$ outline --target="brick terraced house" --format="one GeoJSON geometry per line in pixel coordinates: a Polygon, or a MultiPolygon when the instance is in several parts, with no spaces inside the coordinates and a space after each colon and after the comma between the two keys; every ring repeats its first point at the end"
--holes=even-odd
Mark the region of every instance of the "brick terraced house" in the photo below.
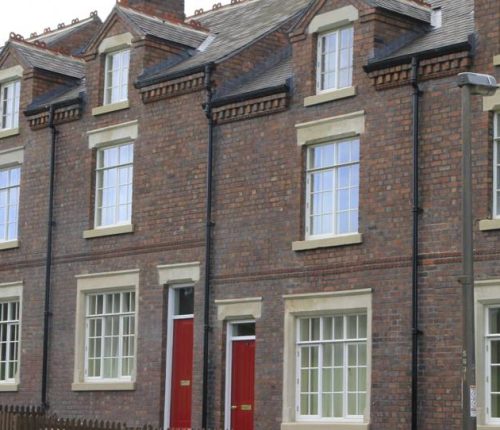
{"type": "MultiPolygon", "coordinates": [[[[461,96],[456,74],[467,71],[500,75],[500,0],[236,0],[186,19],[183,0],[120,0],[104,23],[95,15],[25,38],[13,33],[0,52],[0,404],[41,405],[62,416],[106,419],[177,428],[316,430],[452,430],[461,428],[462,340],[461,243],[461,96]]],[[[500,90],[495,96],[473,98],[473,167],[476,282],[477,420],[479,429],[500,429],[500,90]]]]}

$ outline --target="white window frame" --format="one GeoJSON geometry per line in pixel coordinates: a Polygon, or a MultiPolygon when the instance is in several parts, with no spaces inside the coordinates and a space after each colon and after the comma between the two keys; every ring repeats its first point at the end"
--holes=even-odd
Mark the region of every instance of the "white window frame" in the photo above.
{"type": "MultiPolygon", "coordinates": [[[[123,295],[129,293],[135,294],[135,290],[125,289],[126,290],[107,292],[97,292],[86,294],[85,299],[85,306],[86,310],[85,319],[85,349],[84,368],[85,382],[110,382],[131,381],[135,370],[136,357],[135,354],[137,338],[135,333],[136,321],[136,308],[134,307],[134,311],[125,313],[121,311],[117,313],[104,313],[97,315],[89,315],[90,296],[106,296],[116,294],[120,294],[120,301],[123,302],[123,295]],[[118,356],[112,358],[118,360],[118,377],[114,378],[106,377],[102,375],[104,365],[103,363],[104,359],[105,341],[104,330],[106,318],[116,317],[117,315],[119,318],[118,350],[118,356]],[[99,358],[101,371],[101,376],[88,376],[89,354],[89,343],[90,339],[89,327],[92,317],[101,319],[102,328],[101,345],[101,357],[99,358]],[[123,328],[123,323],[124,317],[134,316],[134,332],[133,336],[134,348],[134,354],[132,357],[132,370],[131,375],[122,376],[123,342],[124,335],[123,328]]],[[[103,306],[106,299],[103,297],[103,306]]],[[[134,296],[134,305],[137,302],[134,296]]]]}
{"type": "MultiPolygon", "coordinates": [[[[12,304],[17,304],[17,318],[9,318],[0,322],[0,331],[6,330],[7,332],[5,346],[6,350],[5,354],[6,358],[5,363],[5,371],[7,375],[11,364],[15,362],[16,369],[15,374],[2,380],[0,378],[0,384],[11,384],[16,382],[17,377],[19,370],[19,356],[20,350],[19,346],[20,342],[21,308],[21,303],[19,298],[15,299],[0,300],[0,306],[7,305],[8,317],[11,317],[12,304]],[[13,340],[11,336],[11,326],[17,326],[17,337],[13,340]],[[17,349],[14,360],[10,360],[12,344],[16,344],[15,348],[17,349]]],[[[0,352],[1,350],[1,344],[0,346],[0,352]]]]}
{"type": "Polygon", "coordinates": [[[250,336],[237,336],[233,335],[233,330],[236,325],[247,324],[254,324],[256,329],[256,320],[248,320],[240,320],[228,321],[226,329],[226,358],[225,381],[225,394],[224,421],[225,423],[224,430],[231,430],[231,419],[232,387],[232,345],[234,341],[256,340],[256,335],[250,336]]]}
{"type": "MultiPolygon", "coordinates": [[[[348,316],[358,316],[362,315],[367,318],[366,313],[360,312],[343,312],[339,313],[330,313],[308,317],[296,317],[296,378],[297,382],[296,387],[296,418],[298,422],[316,421],[321,422],[350,423],[363,423],[363,415],[348,415],[348,349],[344,347],[343,358],[343,417],[322,417],[322,377],[323,361],[322,346],[326,344],[331,344],[340,343],[346,345],[356,343],[364,343],[367,348],[367,338],[348,339],[346,335],[347,329],[347,325],[346,320],[348,316]],[[318,346],[318,415],[304,415],[300,414],[301,396],[301,355],[303,347],[318,346]],[[327,341],[322,340],[305,342],[300,341],[300,321],[304,319],[318,318],[321,319],[329,317],[343,317],[343,323],[344,339],[340,341],[335,340],[327,341]]],[[[320,323],[320,328],[324,325],[320,323]]],[[[320,339],[322,338],[322,334],[320,334],[320,339]]],[[[365,393],[365,402],[367,397],[365,393]]],[[[367,364],[363,367],[367,368],[367,364]]],[[[369,382],[365,381],[366,385],[369,382]]]]}
{"type": "Polygon", "coordinates": [[[353,25],[349,25],[333,29],[333,30],[319,33],[317,37],[317,51],[316,74],[316,94],[322,94],[342,89],[351,87],[353,83],[353,75],[354,67],[353,69],[354,55],[354,29],[353,25]],[[334,34],[337,34],[336,41],[336,59],[335,76],[336,74],[335,86],[331,88],[322,88],[322,76],[324,73],[322,66],[322,48],[324,39],[334,34]],[[351,44],[349,48],[350,52],[350,81],[344,86],[339,86],[340,70],[340,35],[342,31],[350,28],[351,32],[351,44]]]}
{"type": "Polygon", "coordinates": [[[95,196],[94,219],[94,223],[95,229],[107,229],[111,227],[130,225],[132,222],[133,200],[134,156],[135,145],[133,141],[129,141],[100,147],[97,150],[96,158],[95,181],[95,196]],[[114,222],[111,224],[103,224],[102,219],[102,207],[99,206],[99,201],[102,205],[102,186],[100,176],[102,172],[112,169],[116,169],[117,171],[115,188],[116,190],[116,199],[114,208],[115,212],[114,217],[114,222]],[[119,169],[125,167],[131,167],[131,181],[130,185],[131,189],[130,204],[130,218],[122,222],[118,222],[120,206],[119,202],[120,194],[119,169]],[[117,164],[111,167],[98,167],[100,166],[104,151],[114,148],[118,148],[118,154],[119,152],[119,148],[127,145],[131,146],[132,161],[124,164],[117,164]]]}
{"type": "Polygon", "coordinates": [[[126,101],[129,99],[128,84],[129,86],[130,60],[131,50],[129,48],[108,52],[105,57],[105,72],[103,101],[103,105],[109,105],[126,101]],[[120,56],[120,67],[118,70],[120,74],[118,88],[120,92],[125,86],[126,90],[126,96],[122,97],[120,96],[116,99],[113,98],[113,88],[112,84],[113,78],[113,68],[110,72],[110,64],[113,58],[119,56],[120,56]],[[127,67],[123,67],[123,55],[128,52],[128,62],[127,67]],[[125,82],[123,82],[124,73],[123,72],[126,68],[126,77],[127,77],[125,82]]]}
{"type": "Polygon", "coordinates": [[[170,427],[170,421],[172,394],[172,368],[173,364],[174,322],[175,320],[194,319],[194,314],[177,315],[175,308],[177,301],[177,295],[180,290],[187,288],[193,288],[193,295],[195,292],[194,285],[191,283],[185,283],[172,286],[168,289],[167,327],[166,358],[165,391],[164,414],[164,428],[167,429],[170,427]]]}
{"type": "Polygon", "coordinates": [[[316,293],[295,294],[283,296],[285,303],[284,332],[283,412],[281,430],[292,430],[306,425],[308,429],[323,428],[327,424],[329,429],[344,430],[347,422],[358,430],[368,430],[370,423],[372,344],[372,289],[359,289],[351,290],[316,293]],[[303,317],[320,317],[346,313],[366,314],[367,320],[367,392],[365,402],[365,410],[362,420],[341,421],[312,419],[307,421],[301,420],[297,414],[297,357],[296,350],[297,328],[297,319],[303,317]]]}
{"type": "Polygon", "coordinates": [[[75,346],[74,377],[72,387],[72,391],[118,391],[135,390],[135,385],[138,359],[139,325],[139,269],[133,269],[113,272],[77,275],[77,300],[75,328],[75,346]],[[135,294],[135,337],[133,370],[130,378],[125,379],[97,378],[86,378],[85,371],[87,364],[87,353],[86,349],[87,343],[87,296],[94,294],[128,292],[132,290],[135,294]]]}
{"type": "Polygon", "coordinates": [[[18,314],[18,341],[17,346],[18,350],[17,355],[17,371],[15,376],[11,379],[0,381],[0,392],[8,392],[17,391],[20,381],[22,350],[22,332],[23,310],[23,282],[15,282],[13,283],[6,283],[0,284],[0,304],[6,303],[17,302],[19,307],[18,314]]]}
{"type": "MultiPolygon", "coordinates": [[[[3,166],[0,165],[0,172],[6,171],[9,172],[15,169],[19,169],[19,184],[13,186],[10,182],[10,179],[7,187],[0,189],[0,191],[8,193],[7,194],[5,210],[6,211],[5,218],[5,236],[0,238],[0,243],[6,243],[18,241],[19,231],[20,193],[21,185],[21,180],[22,170],[20,164],[15,164],[17,165],[3,166]],[[16,220],[16,229],[14,238],[9,238],[9,224],[11,224],[10,216],[10,212],[9,208],[14,205],[9,205],[10,199],[11,194],[13,189],[17,189],[18,197],[16,207],[17,205],[16,220]]],[[[1,207],[0,210],[4,210],[1,207]]]]}
{"type": "Polygon", "coordinates": [[[500,156],[499,152],[500,140],[500,113],[496,112],[494,115],[494,121],[493,152],[493,213],[492,219],[500,219],[499,207],[500,203],[500,196],[499,198],[500,190],[500,179],[498,176],[498,170],[500,167],[500,156]]]}
{"type": "Polygon", "coordinates": [[[500,417],[495,418],[491,417],[491,382],[492,378],[491,371],[491,342],[494,340],[500,340],[500,334],[490,334],[489,314],[491,309],[500,308],[500,305],[494,305],[486,307],[485,312],[485,320],[484,324],[485,330],[484,336],[485,340],[485,387],[486,391],[485,395],[486,403],[486,419],[488,424],[500,425],[500,417]]]}
{"type": "Polygon", "coordinates": [[[19,79],[4,82],[0,82],[0,131],[3,131],[17,129],[19,126],[20,95],[21,87],[21,80],[19,79]],[[4,92],[7,87],[7,103],[7,109],[4,113],[4,107],[5,101],[4,92]],[[6,123],[4,127],[4,115],[6,118],[6,123]]]}
{"type": "MultiPolygon", "coordinates": [[[[308,145],[306,148],[307,153],[306,158],[306,197],[305,220],[305,240],[311,240],[322,239],[335,237],[350,236],[359,232],[359,210],[360,204],[359,199],[360,177],[360,166],[358,169],[358,205],[357,209],[358,215],[358,227],[356,231],[351,231],[344,233],[337,233],[337,199],[338,195],[337,184],[337,172],[340,168],[349,166],[360,165],[360,141],[359,136],[349,138],[329,141],[314,145],[308,145]],[[333,182],[332,187],[333,191],[332,208],[332,214],[333,232],[326,234],[311,234],[311,213],[312,203],[311,199],[312,193],[312,182],[311,177],[315,172],[333,170],[333,182]],[[351,142],[358,141],[359,154],[357,162],[352,162],[340,164],[338,163],[332,166],[314,169],[310,167],[310,159],[312,150],[317,147],[333,145],[336,153],[339,144],[346,142],[353,143],[351,142]]],[[[350,226],[350,217],[349,224],[350,226]]]]}

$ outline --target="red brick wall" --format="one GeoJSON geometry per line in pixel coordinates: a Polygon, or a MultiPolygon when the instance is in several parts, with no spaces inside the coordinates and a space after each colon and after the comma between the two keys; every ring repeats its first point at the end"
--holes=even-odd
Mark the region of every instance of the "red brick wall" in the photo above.
{"type": "MultiPolygon", "coordinates": [[[[213,283],[211,300],[263,296],[263,315],[257,322],[255,429],[279,429],[282,414],[284,294],[371,288],[373,292],[373,330],[371,430],[406,430],[410,427],[411,323],[412,177],[411,86],[405,86],[377,92],[362,67],[373,52],[376,24],[370,20],[355,22],[354,81],[358,96],[306,108],[302,105],[305,97],[315,94],[315,36],[293,42],[293,86],[289,110],[280,114],[218,126],[215,131],[213,283]],[[366,131],[361,137],[360,245],[293,253],[290,243],[303,238],[304,150],[297,146],[295,124],[362,110],[366,112],[366,131]]],[[[82,120],[59,126],[56,162],[54,253],[49,398],[52,411],[65,416],[97,417],[139,424],[160,424],[163,405],[165,321],[164,288],[158,285],[156,265],[197,261],[203,262],[207,122],[201,107],[206,95],[199,92],[144,105],[132,83],[144,67],[143,48],[131,50],[130,108],[94,118],[90,110],[102,103],[102,65],[99,58],[87,62],[88,99],[82,120]],[[139,334],[136,391],[116,393],[96,392],[72,393],[76,292],[75,275],[128,269],[140,268],[139,334]],[[134,234],[86,240],[81,233],[92,226],[94,159],[88,144],[86,131],[138,119],[140,135],[135,143],[133,220],[134,234]]],[[[420,272],[421,314],[419,417],[421,430],[460,429],[461,290],[457,280],[460,270],[460,94],[453,77],[423,82],[421,108],[421,267],[420,272]]],[[[21,201],[21,248],[1,252],[0,283],[24,279],[23,342],[20,392],[0,394],[0,403],[39,403],[49,147],[49,129],[33,132],[22,119],[20,136],[1,140],[2,149],[25,145],[21,201]]],[[[491,115],[482,112],[479,99],[475,101],[477,128],[474,135],[475,218],[488,218],[491,198],[491,115]]],[[[223,426],[225,367],[225,326],[216,320],[216,308],[211,306],[209,426],[223,426]]],[[[499,74],[492,66],[492,56],[499,53],[498,14],[491,13],[497,2],[485,0],[477,3],[479,42],[473,70],[499,74]]],[[[215,77],[218,86],[238,76],[287,43],[283,34],[270,35],[218,67],[215,77]]],[[[203,306],[203,278],[195,288],[195,342],[193,428],[201,425],[203,306]]],[[[498,256],[499,237],[496,232],[481,233],[476,230],[477,278],[499,277],[498,256]]],[[[351,4],[368,13],[362,1],[330,0],[319,13],[351,4]]],[[[32,89],[30,80],[23,83],[23,107],[27,106],[32,89]]],[[[117,22],[110,35],[127,31],[117,22]]]]}

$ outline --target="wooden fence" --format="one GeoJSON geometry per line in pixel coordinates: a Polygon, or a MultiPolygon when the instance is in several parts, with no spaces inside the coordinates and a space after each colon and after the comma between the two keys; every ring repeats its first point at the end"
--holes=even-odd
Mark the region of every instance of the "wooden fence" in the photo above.
{"type": "MultiPolygon", "coordinates": [[[[0,430],[161,430],[150,425],[146,425],[142,427],[130,427],[123,423],[98,420],[76,419],[67,419],[59,418],[55,415],[48,415],[40,408],[34,407],[12,406],[4,406],[0,405],[0,430]]],[[[186,429],[169,429],[172,430],[188,430],[186,429]]]]}
{"type": "Polygon", "coordinates": [[[42,409],[33,407],[11,406],[0,406],[0,430],[159,430],[149,426],[145,426],[139,429],[128,427],[126,424],[106,421],[79,419],[63,419],[53,415],[46,415],[42,409]]]}

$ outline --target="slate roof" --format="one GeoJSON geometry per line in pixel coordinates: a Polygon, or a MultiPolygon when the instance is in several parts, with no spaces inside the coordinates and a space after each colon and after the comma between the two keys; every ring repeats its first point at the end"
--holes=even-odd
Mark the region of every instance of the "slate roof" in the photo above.
{"type": "Polygon", "coordinates": [[[467,42],[469,38],[474,32],[474,7],[473,0],[428,0],[433,8],[442,8],[442,26],[438,28],[429,27],[428,31],[421,35],[416,35],[404,45],[393,51],[377,57],[370,61],[374,62],[389,59],[393,59],[448,46],[467,42]]]}
{"type": "Polygon", "coordinates": [[[51,51],[22,43],[10,41],[17,53],[21,55],[24,61],[31,67],[75,78],[82,79],[85,74],[85,62],[76,58],[62,55],[51,51]]]}
{"type": "Polygon", "coordinates": [[[31,114],[39,110],[44,109],[50,104],[60,104],[77,100],[79,98],[83,98],[86,91],[85,79],[78,84],[73,86],[63,85],[59,86],[47,93],[33,100],[31,104],[27,107],[26,111],[31,114]]]}
{"type": "Polygon", "coordinates": [[[199,30],[192,28],[187,25],[179,23],[179,24],[156,17],[144,14],[135,10],[116,5],[116,10],[137,28],[142,33],[183,45],[188,47],[195,48],[201,45],[208,35],[206,31],[199,30]]]}
{"type": "Polygon", "coordinates": [[[56,29],[47,33],[43,33],[33,37],[31,37],[26,41],[32,42],[36,41],[45,42],[49,46],[54,44],[75,32],[81,30],[85,26],[94,22],[94,20],[98,20],[100,23],[100,19],[96,16],[93,16],[71,24],[64,27],[60,29],[56,29]]]}
{"type": "Polygon", "coordinates": [[[401,14],[420,21],[426,22],[430,22],[430,9],[427,7],[418,4],[410,0],[364,0],[369,4],[374,7],[382,8],[396,13],[401,14]]]}
{"type": "Polygon", "coordinates": [[[292,57],[288,51],[287,55],[281,58],[269,65],[256,66],[256,71],[250,73],[226,88],[221,89],[215,96],[214,101],[217,101],[239,95],[247,94],[270,88],[278,87],[286,84],[292,77],[292,57]]]}
{"type": "Polygon", "coordinates": [[[173,74],[212,62],[218,62],[247,46],[301,13],[310,4],[312,0],[247,0],[247,1],[218,9],[195,17],[204,27],[208,28],[214,39],[203,52],[197,51],[188,59],[173,67],[163,70],[152,68],[148,70],[139,78],[139,82],[147,81],[167,75],[173,74]]]}

